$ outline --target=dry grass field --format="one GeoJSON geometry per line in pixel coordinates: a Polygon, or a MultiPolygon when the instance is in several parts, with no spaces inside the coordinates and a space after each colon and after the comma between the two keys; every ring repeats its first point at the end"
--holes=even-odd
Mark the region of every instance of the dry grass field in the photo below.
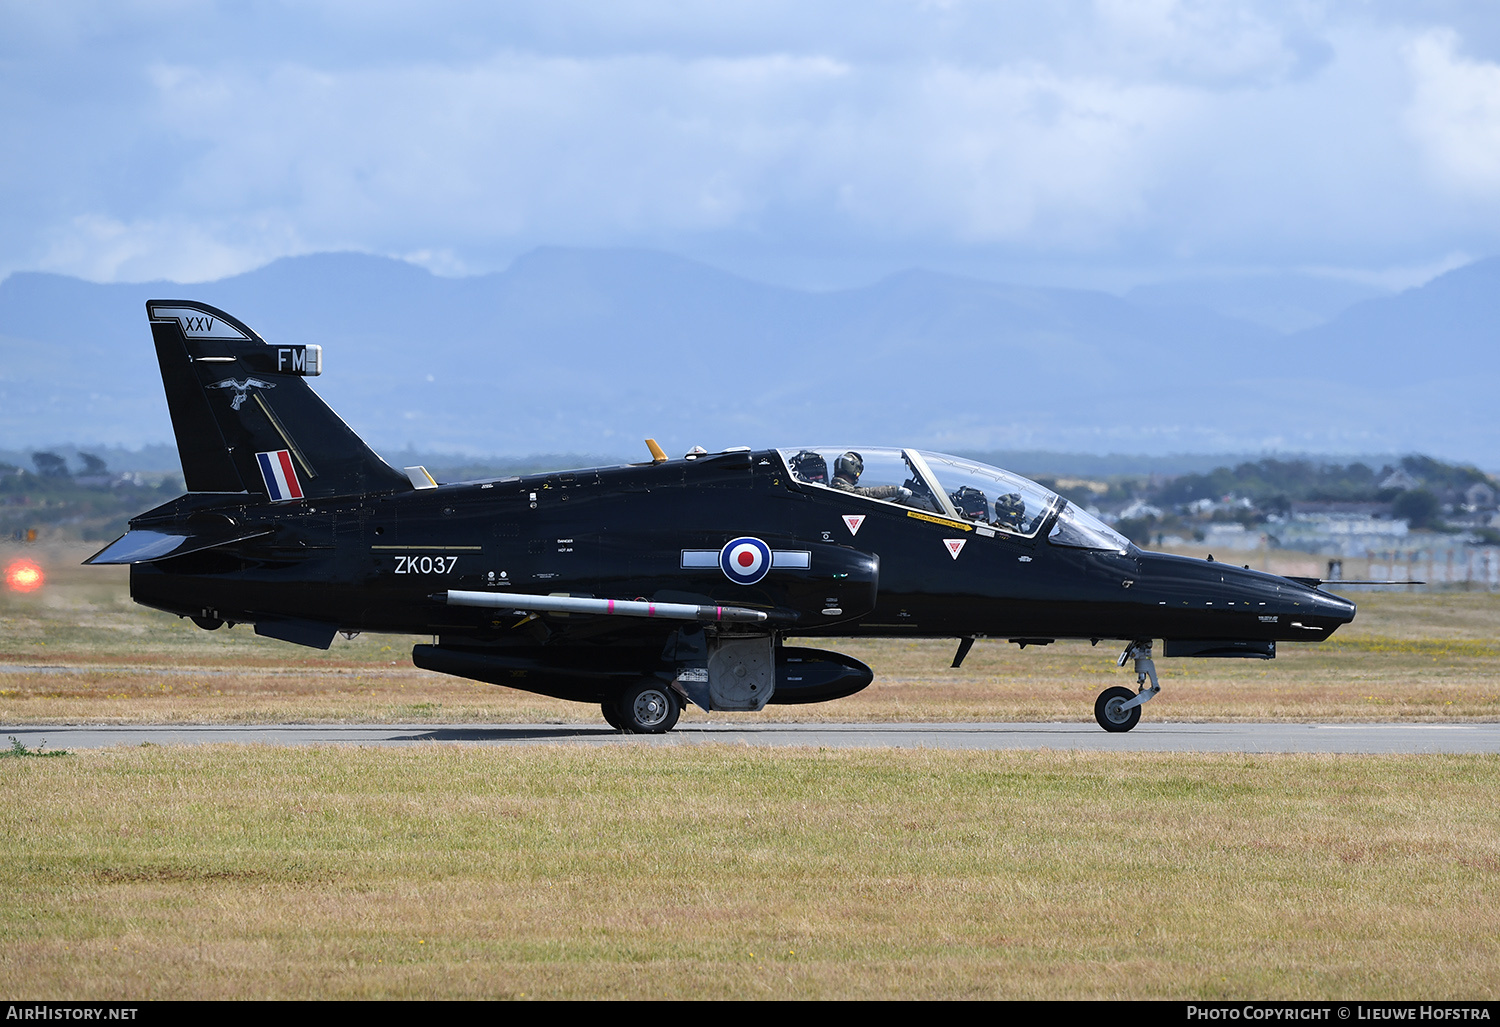
{"type": "MultiPolygon", "coordinates": [[[[147,746],[83,752],[55,759],[0,757],[0,994],[36,998],[1500,998],[1500,761],[1492,757],[1362,757],[542,746],[516,749],[436,744],[402,749],[147,746]]],[[[86,552],[48,556],[49,584],[34,594],[0,594],[0,722],[595,720],[596,710],[412,670],[405,638],[363,636],[321,654],[258,638],[244,628],[210,633],[130,605],[119,572],[72,567],[86,552]]],[[[1146,711],[1151,719],[1492,720],[1500,716],[1500,597],[1481,593],[1366,595],[1356,622],[1322,647],[1286,647],[1275,662],[1162,660],[1164,691],[1146,711]]],[[[959,673],[948,669],[950,644],[886,642],[847,647],[877,668],[877,684],[841,703],[769,711],[771,717],[867,720],[1088,720],[1097,690],[1129,679],[1102,644],[1026,649],[981,642],[959,673]]]]}
{"type": "MultiPolygon", "coordinates": [[[[49,583],[35,593],[0,592],[0,724],[68,722],[592,722],[602,720],[596,709],[421,671],[410,664],[411,636],[363,635],[320,652],[258,637],[246,626],[206,633],[183,619],[137,607],[127,598],[125,569],[78,567],[91,549],[57,549],[43,555],[49,583]]],[[[1355,621],[1321,646],[1283,644],[1275,661],[1160,660],[1163,691],[1145,710],[1153,720],[1500,720],[1500,594],[1484,592],[1407,593],[1377,592],[1353,596],[1361,609],[1355,621]]],[[[879,641],[835,645],[875,667],[876,683],[854,697],[829,704],[770,708],[753,719],[860,721],[1091,721],[1093,699],[1105,686],[1134,683],[1132,673],[1115,668],[1116,647],[1073,642],[1023,650],[997,640],[979,642],[959,671],[950,670],[954,641],[879,641]]],[[[687,711],[686,721],[734,716],[687,711]]]]}
{"type": "Polygon", "coordinates": [[[1493,759],[1462,757],[1277,757],[922,751],[767,751],[727,747],[491,748],[439,744],[418,749],[137,748],[88,752],[63,759],[0,759],[8,799],[0,815],[0,993],[31,998],[1356,998],[1500,998],[1500,837],[1494,803],[1500,768],[1493,759]]]}

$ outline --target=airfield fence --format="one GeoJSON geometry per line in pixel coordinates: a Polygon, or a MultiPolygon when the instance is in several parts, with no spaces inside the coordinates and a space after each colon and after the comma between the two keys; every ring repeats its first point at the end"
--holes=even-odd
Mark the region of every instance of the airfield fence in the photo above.
{"type": "Polygon", "coordinates": [[[1415,590],[1500,590],[1500,547],[1451,546],[1408,549],[1396,548],[1366,551],[1371,579],[1411,579],[1425,581],[1422,586],[1372,586],[1379,588],[1411,588],[1415,590]]]}

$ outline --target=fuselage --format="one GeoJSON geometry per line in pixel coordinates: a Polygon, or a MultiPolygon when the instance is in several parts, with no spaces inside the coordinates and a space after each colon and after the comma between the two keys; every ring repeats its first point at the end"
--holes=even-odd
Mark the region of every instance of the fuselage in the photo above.
{"type": "Polygon", "coordinates": [[[1162,638],[1164,655],[1273,658],[1278,640],[1318,641],[1354,616],[1353,605],[1308,583],[1216,563],[1142,552],[1104,523],[1036,482],[976,461],[913,449],[826,447],[692,453],[672,461],[649,439],[652,463],[441,485],[419,466],[398,470],[379,457],[306,383],[324,370],[321,345],[270,343],[225,311],[191,300],[148,300],[146,306],[189,494],[132,520],[130,530],[87,562],[130,565],[132,596],[144,604],[190,617],[205,630],[247,622],[262,636],[327,650],[341,629],[432,636],[411,651],[418,667],[572,700],[598,702],[607,722],[623,731],[662,732],[674,726],[683,701],[707,710],[756,711],[769,703],[823,702],[853,694],[873,682],[873,669],[847,654],[786,643],[796,637],[961,637],[955,667],[978,636],[1002,637],[1026,644],[1073,638],[1125,640],[1142,692],[1106,688],[1094,712],[1106,731],[1128,731],[1157,687],[1151,644],[1162,638]]]}
{"type": "MultiPolygon", "coordinates": [[[[783,636],[981,636],[1029,639],[1321,640],[1354,616],[1354,604],[1298,581],[1230,565],[1142,551],[1116,537],[1063,545],[1059,524],[1071,508],[1059,498],[1033,500],[1027,531],[998,529],[989,519],[957,516],[951,502],[882,499],[800,479],[790,470],[787,450],[737,451],[653,464],[587,469],[351,497],[268,503],[256,497],[193,493],[136,519],[131,527],[271,528],[269,534],[191,554],[132,565],[131,588],[136,601],[172,612],[239,622],[286,618],[333,624],[342,629],[504,640],[517,618],[443,603],[434,597],[450,589],[732,605],[768,611],[770,628],[783,636]],[[777,556],[763,577],[749,585],[733,579],[718,565],[719,550],[738,536],[759,539],[777,556]]],[[[561,616],[551,620],[558,637],[668,634],[669,626],[633,621],[573,626],[561,616]]]]}

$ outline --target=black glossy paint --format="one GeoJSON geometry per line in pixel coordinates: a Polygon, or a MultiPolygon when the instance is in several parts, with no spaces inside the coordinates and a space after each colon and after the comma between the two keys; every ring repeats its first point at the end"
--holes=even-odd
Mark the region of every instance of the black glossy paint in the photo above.
{"type": "MultiPolygon", "coordinates": [[[[420,666],[567,698],[601,702],[644,673],[668,672],[688,659],[677,651],[695,628],[682,622],[622,617],[515,613],[445,604],[448,590],[553,594],[759,608],[778,641],[809,637],[990,637],[1035,640],[1070,638],[1235,643],[1322,640],[1355,615],[1353,603],[1291,579],[1212,562],[1127,549],[1123,552],[1064,547],[1046,539],[1061,501],[1031,538],[981,533],[974,524],[793,480],[778,450],[728,452],[642,465],[595,468],[418,489],[364,447],[299,379],[265,370],[264,343],[236,321],[250,341],[214,344],[219,363],[197,363],[205,349],[172,322],[152,324],[178,434],[209,434],[232,459],[199,441],[183,450],[191,482],[235,481],[245,492],[194,492],[134,519],[130,528],[211,540],[181,554],[131,564],[131,593],[142,604],[199,619],[259,624],[263,633],[325,647],[335,630],[396,632],[438,637],[439,645],[416,648],[420,666]],[[776,550],[810,553],[807,569],[775,567],[753,586],[734,583],[717,567],[684,568],[683,551],[717,551],[739,536],[754,536],[776,550]],[[290,437],[300,459],[324,468],[300,500],[273,503],[253,479],[255,450],[280,447],[290,437]],[[247,370],[262,367],[263,399],[231,409],[229,389],[214,390],[209,379],[247,370]],[[844,515],[864,515],[856,534],[844,515]],[[947,542],[964,540],[956,559],[947,542]]],[[[817,701],[851,693],[868,682],[867,667],[827,652],[817,677],[800,692],[777,671],[781,701],[817,701]]]]}
{"type": "MultiPolygon", "coordinates": [[[[764,607],[774,628],[789,637],[857,635],[1026,637],[1321,640],[1354,616],[1351,602],[1283,577],[1224,564],[1141,551],[1119,553],[1058,547],[1045,540],[1046,524],[1035,540],[969,535],[956,560],[943,544],[967,526],[927,515],[920,520],[887,503],[793,484],[775,450],[631,467],[606,468],[372,496],[270,504],[200,494],[185,497],[133,520],[132,528],[164,528],[191,522],[206,507],[244,527],[271,526],[271,535],[132,567],[132,595],[141,603],[183,614],[211,609],[222,619],[246,622],[272,616],[324,621],[339,629],[501,638],[514,630],[485,610],[445,606],[429,597],[449,588],[764,607]],[[773,548],[811,551],[810,571],[773,569],[756,585],[736,585],[718,569],[682,569],[682,550],[716,550],[740,535],[758,536],[773,548]],[[840,515],[865,514],[858,536],[851,536],[840,515]]],[[[666,637],[676,623],[545,617],[557,638],[666,637]]]]}

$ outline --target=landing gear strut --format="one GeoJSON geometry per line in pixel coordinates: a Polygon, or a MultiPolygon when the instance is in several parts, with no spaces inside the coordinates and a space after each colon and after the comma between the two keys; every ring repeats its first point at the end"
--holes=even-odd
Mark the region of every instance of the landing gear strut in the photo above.
{"type": "Polygon", "coordinates": [[[1140,707],[1161,691],[1152,656],[1152,643],[1150,639],[1136,640],[1127,647],[1116,662],[1122,668],[1130,660],[1134,660],[1139,692],[1133,692],[1126,687],[1114,686],[1103,691],[1098,697],[1095,704],[1096,721],[1107,732],[1125,732],[1131,730],[1139,721],[1141,713],[1140,707]],[[1144,686],[1149,677],[1150,688],[1144,686]]]}

